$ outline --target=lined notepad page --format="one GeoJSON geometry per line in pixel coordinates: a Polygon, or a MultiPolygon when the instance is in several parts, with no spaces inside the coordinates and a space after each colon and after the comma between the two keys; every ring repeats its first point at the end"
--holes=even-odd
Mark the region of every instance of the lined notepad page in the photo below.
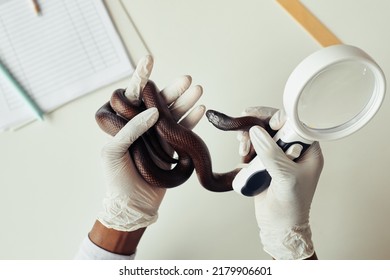
{"type": "MultiPolygon", "coordinates": [[[[39,1],[42,12],[41,17],[35,14],[30,2],[25,0],[0,0],[0,60],[10,71],[44,111],[48,112],[74,99],[91,92],[98,88],[130,75],[133,70],[125,50],[109,16],[102,0],[71,0],[39,1]]],[[[0,131],[36,118],[19,96],[7,84],[0,74],[0,131]]]]}

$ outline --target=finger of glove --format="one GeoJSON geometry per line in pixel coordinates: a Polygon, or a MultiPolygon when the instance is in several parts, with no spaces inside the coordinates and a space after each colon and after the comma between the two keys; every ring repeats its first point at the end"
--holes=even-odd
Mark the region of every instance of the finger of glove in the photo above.
{"type": "Polygon", "coordinates": [[[136,116],[125,125],[112,139],[112,140],[103,147],[102,154],[103,159],[108,161],[121,159],[127,153],[128,149],[134,141],[144,133],[151,127],[155,124],[159,116],[157,108],[151,108],[142,112],[136,116]]]}
{"type": "Polygon", "coordinates": [[[172,104],[169,108],[170,108],[171,113],[176,121],[177,121],[183,117],[198,101],[202,95],[203,94],[203,90],[201,86],[197,85],[197,86],[190,88],[187,90],[181,95],[172,104]]]}
{"type": "Polygon", "coordinates": [[[151,74],[153,66],[153,60],[152,56],[148,55],[141,58],[131,78],[127,88],[126,87],[125,95],[129,100],[133,104],[137,106],[141,103],[141,93],[145,86],[151,74]]]}
{"type": "Polygon", "coordinates": [[[192,109],[183,119],[179,121],[179,124],[191,130],[197,125],[203,116],[206,110],[205,106],[203,105],[199,105],[192,109]]]}
{"type": "Polygon", "coordinates": [[[270,173],[271,177],[277,176],[291,169],[291,166],[295,163],[288,158],[283,151],[269,135],[264,129],[258,126],[253,126],[249,131],[250,138],[254,148],[257,154],[260,158],[265,168],[270,173]]]}
{"type": "MultiPolygon", "coordinates": [[[[243,116],[253,116],[265,121],[267,121],[279,110],[271,107],[260,106],[256,106],[254,107],[247,107],[242,113],[243,116]]],[[[251,141],[249,135],[249,133],[245,131],[239,131],[237,137],[239,141],[239,155],[243,157],[247,156],[250,151],[251,145],[251,141]]]]}
{"type": "Polygon", "coordinates": [[[271,118],[275,113],[277,110],[277,109],[270,107],[261,106],[258,106],[254,107],[247,107],[242,113],[243,116],[253,116],[259,118],[263,120],[267,120],[271,118]]]}
{"type": "Polygon", "coordinates": [[[166,104],[170,104],[176,100],[178,98],[190,87],[192,80],[191,76],[186,75],[178,78],[170,85],[164,88],[161,92],[162,95],[166,103],[166,104]]]}
{"type": "Polygon", "coordinates": [[[237,134],[237,138],[239,142],[239,155],[243,157],[244,157],[249,154],[251,143],[248,131],[238,131],[237,134]]]}
{"type": "Polygon", "coordinates": [[[300,165],[305,165],[309,168],[315,169],[321,172],[324,164],[324,160],[321,148],[319,144],[319,142],[315,141],[310,146],[305,152],[298,160],[297,163],[300,165]]]}
{"type": "Polygon", "coordinates": [[[285,111],[283,110],[277,110],[279,111],[275,112],[269,121],[269,123],[270,127],[274,130],[279,130],[283,126],[286,121],[287,117],[285,111]]]}

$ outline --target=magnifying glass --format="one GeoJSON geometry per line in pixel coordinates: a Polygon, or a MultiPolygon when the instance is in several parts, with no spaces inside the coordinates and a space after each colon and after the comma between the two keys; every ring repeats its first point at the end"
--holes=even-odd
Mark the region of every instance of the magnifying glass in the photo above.
{"type": "MultiPolygon", "coordinates": [[[[345,137],[357,131],[370,121],[380,107],[384,98],[386,86],[385,76],[376,62],[366,53],[357,47],[346,45],[335,45],[319,50],[306,58],[293,70],[286,83],[283,98],[283,103],[287,118],[285,125],[275,134],[274,139],[290,159],[295,160],[315,141],[333,140],[345,137]]],[[[265,190],[270,184],[271,178],[257,155],[252,161],[237,174],[233,182],[233,189],[240,194],[247,196],[254,196],[265,190]]]]}

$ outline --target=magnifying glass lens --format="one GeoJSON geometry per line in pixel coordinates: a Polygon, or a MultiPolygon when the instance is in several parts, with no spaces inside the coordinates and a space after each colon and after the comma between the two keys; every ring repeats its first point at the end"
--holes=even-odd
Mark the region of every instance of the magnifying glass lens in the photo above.
{"type": "Polygon", "coordinates": [[[303,124],[312,129],[326,129],[336,127],[349,121],[361,112],[368,103],[373,93],[375,85],[375,78],[373,72],[364,64],[354,61],[345,61],[329,66],[320,72],[307,84],[303,90],[298,103],[298,115],[303,124]]]}

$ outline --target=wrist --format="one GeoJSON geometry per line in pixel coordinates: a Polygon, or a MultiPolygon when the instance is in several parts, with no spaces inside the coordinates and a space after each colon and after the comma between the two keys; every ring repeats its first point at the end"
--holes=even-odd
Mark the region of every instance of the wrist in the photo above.
{"type": "Polygon", "coordinates": [[[94,244],[105,250],[116,254],[125,255],[131,255],[135,253],[138,244],[146,228],[140,228],[134,231],[120,231],[110,228],[105,227],[103,224],[98,221],[96,221],[92,229],[89,234],[89,238],[94,244]]]}
{"type": "Polygon", "coordinates": [[[305,224],[297,226],[298,225],[285,229],[281,230],[275,229],[260,229],[260,236],[264,251],[271,255],[274,259],[281,260],[297,260],[308,259],[314,255],[314,248],[312,240],[312,235],[309,223],[305,223],[305,224]]]}
{"type": "Polygon", "coordinates": [[[139,207],[135,201],[143,203],[147,205],[146,201],[141,201],[132,199],[127,195],[120,194],[118,195],[107,195],[103,202],[103,211],[98,214],[97,220],[107,228],[114,229],[118,231],[122,231],[129,232],[134,231],[141,228],[145,228],[156,221],[158,217],[157,210],[147,209],[139,207]]]}

